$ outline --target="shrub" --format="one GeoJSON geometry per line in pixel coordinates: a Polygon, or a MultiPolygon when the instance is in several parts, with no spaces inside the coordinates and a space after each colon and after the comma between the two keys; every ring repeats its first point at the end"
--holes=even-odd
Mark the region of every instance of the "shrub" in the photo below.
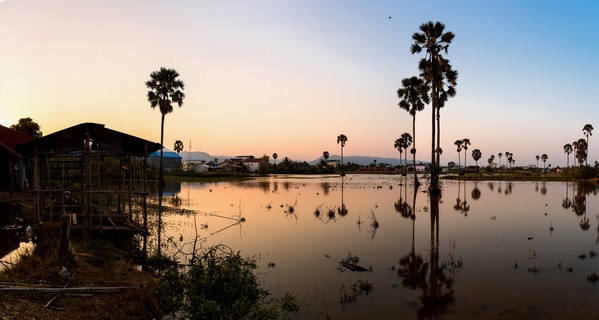
{"type": "Polygon", "coordinates": [[[164,314],[193,319],[278,319],[286,313],[298,311],[299,307],[294,296],[287,294],[279,300],[271,297],[269,291],[261,287],[254,272],[257,267],[255,260],[242,257],[239,252],[233,253],[230,248],[223,245],[219,245],[208,248],[202,255],[193,257],[189,266],[183,273],[176,270],[170,269],[163,272],[158,285],[158,299],[164,314]]]}

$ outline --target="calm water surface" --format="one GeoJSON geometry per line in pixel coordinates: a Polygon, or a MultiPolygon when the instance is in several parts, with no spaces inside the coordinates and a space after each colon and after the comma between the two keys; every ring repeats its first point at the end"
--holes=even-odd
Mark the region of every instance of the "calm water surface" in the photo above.
{"type": "Polygon", "coordinates": [[[296,295],[304,308],[291,319],[432,319],[599,319],[599,286],[588,280],[589,274],[599,273],[598,240],[599,201],[596,186],[585,186],[572,183],[514,182],[471,182],[443,181],[443,195],[438,201],[429,198],[425,185],[415,194],[412,179],[393,175],[348,175],[343,178],[336,176],[273,176],[240,182],[186,183],[171,185],[170,206],[174,204],[192,214],[167,214],[164,218],[163,240],[169,238],[185,251],[191,248],[190,242],[197,236],[202,239],[202,246],[225,244],[243,255],[256,258],[263,286],[277,296],[288,292],[296,295]],[[362,272],[352,271],[339,263],[350,256],[360,258],[353,264],[369,270],[362,272]]]}

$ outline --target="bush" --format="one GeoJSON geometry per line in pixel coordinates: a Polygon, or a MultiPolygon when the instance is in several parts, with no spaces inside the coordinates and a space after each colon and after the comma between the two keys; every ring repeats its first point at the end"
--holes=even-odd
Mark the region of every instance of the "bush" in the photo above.
{"type": "Polygon", "coordinates": [[[287,294],[280,300],[272,298],[267,290],[260,287],[254,271],[257,267],[256,262],[252,259],[241,257],[239,253],[233,253],[230,248],[223,245],[219,245],[210,248],[200,256],[191,258],[191,264],[185,272],[179,272],[171,269],[162,273],[158,286],[158,299],[164,314],[175,315],[180,318],[202,319],[278,319],[286,313],[298,311],[299,307],[294,296],[287,294]]]}
{"type": "Polygon", "coordinates": [[[594,178],[596,178],[599,172],[599,169],[592,167],[588,166],[584,166],[582,167],[577,167],[573,169],[572,170],[572,174],[576,180],[588,180],[594,178]]]}

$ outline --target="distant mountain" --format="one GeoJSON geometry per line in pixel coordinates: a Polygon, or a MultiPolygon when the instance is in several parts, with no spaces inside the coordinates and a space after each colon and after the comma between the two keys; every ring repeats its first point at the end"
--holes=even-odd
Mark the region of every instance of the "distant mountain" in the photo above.
{"type": "MultiPolygon", "coordinates": [[[[403,165],[404,161],[397,158],[391,158],[367,156],[344,156],[344,162],[346,163],[350,162],[355,163],[361,165],[370,165],[376,160],[378,165],[379,164],[383,163],[388,164],[395,166],[398,165],[403,165]]],[[[216,155],[212,155],[206,152],[198,151],[191,152],[183,151],[179,155],[185,160],[203,160],[207,162],[216,159],[220,162],[226,159],[236,158],[234,156],[216,155]]],[[[329,160],[341,160],[340,155],[330,155],[329,160]]],[[[312,165],[319,163],[321,158],[319,158],[307,162],[312,165]]],[[[429,162],[419,161],[417,159],[417,163],[427,163],[429,162]]],[[[292,159],[290,160],[304,162],[300,160],[292,159]]],[[[407,163],[413,163],[409,158],[407,163]]],[[[283,159],[279,159],[278,158],[279,162],[283,159]]]]}
{"type": "Polygon", "coordinates": [[[185,160],[203,160],[207,162],[212,161],[217,158],[219,162],[224,160],[227,159],[233,158],[232,156],[212,155],[209,154],[205,152],[200,151],[196,151],[192,152],[182,151],[181,153],[180,151],[180,156],[185,160]]]}
{"type": "MultiPolygon", "coordinates": [[[[350,162],[355,163],[361,165],[370,165],[376,160],[378,164],[384,163],[396,166],[397,165],[403,165],[404,161],[397,158],[374,157],[372,156],[344,156],[342,160],[346,163],[350,162]]],[[[330,155],[328,160],[341,160],[341,155],[330,155]]],[[[321,158],[316,159],[311,161],[310,164],[316,164],[320,162],[321,158]]],[[[408,159],[407,163],[412,163],[412,160],[408,159]]],[[[417,160],[417,164],[418,163],[422,162],[417,160]]]]}

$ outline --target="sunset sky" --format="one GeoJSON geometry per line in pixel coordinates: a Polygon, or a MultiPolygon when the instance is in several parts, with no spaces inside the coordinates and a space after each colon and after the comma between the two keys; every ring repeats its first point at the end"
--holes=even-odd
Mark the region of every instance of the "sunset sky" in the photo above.
{"type": "MultiPolygon", "coordinates": [[[[383,157],[400,157],[392,143],[404,132],[411,132],[411,116],[399,108],[396,92],[403,78],[418,75],[417,62],[423,56],[410,54],[411,36],[424,21],[440,21],[456,36],[446,56],[459,73],[457,95],[441,110],[443,162],[458,161],[453,141],[464,138],[472,140],[467,161],[472,164],[471,149],[480,148],[483,164],[491,154],[513,152],[517,165],[536,164],[535,155],[546,153],[552,166],[565,165],[563,145],[583,137],[582,127],[589,122],[599,131],[599,25],[597,1],[509,0],[504,1],[428,0],[417,1],[317,0],[162,0],[98,1],[84,0],[0,0],[0,124],[10,126],[23,117],[31,117],[46,134],[84,122],[104,123],[106,127],[160,142],[160,111],[150,109],[145,84],[151,72],[163,67],[177,69],[186,85],[184,105],[166,116],[165,146],[172,149],[175,140],[183,140],[186,150],[191,139],[193,151],[204,151],[214,155],[276,154],[299,161],[318,159],[326,149],[332,154],[340,153],[336,138],[342,132],[348,137],[344,154],[383,157]]],[[[417,115],[417,159],[428,161],[430,157],[430,106],[417,115]]],[[[599,159],[599,134],[590,137],[589,163],[599,159]]]]}

